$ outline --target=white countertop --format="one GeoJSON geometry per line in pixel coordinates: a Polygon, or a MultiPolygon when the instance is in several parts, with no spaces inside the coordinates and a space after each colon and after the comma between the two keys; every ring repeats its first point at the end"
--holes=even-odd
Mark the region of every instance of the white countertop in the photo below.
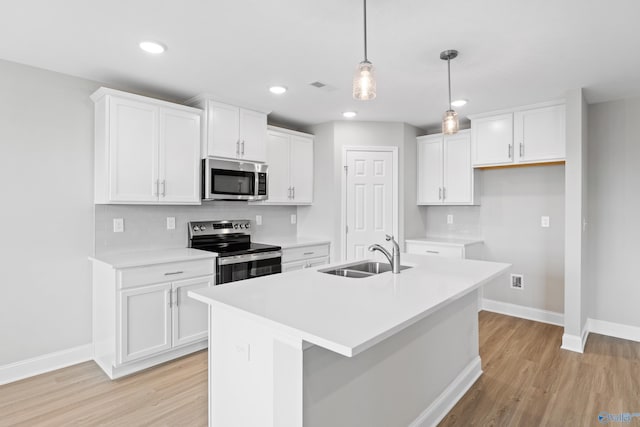
{"type": "Polygon", "coordinates": [[[283,249],[287,249],[307,246],[314,245],[326,244],[330,244],[330,240],[326,240],[314,238],[300,237],[291,237],[293,238],[275,239],[261,239],[264,243],[281,246],[283,249]]]}
{"type": "Polygon", "coordinates": [[[189,248],[176,248],[174,249],[164,249],[149,251],[141,251],[106,254],[88,258],[91,260],[102,262],[108,264],[117,269],[152,265],[172,262],[189,261],[203,259],[212,259],[216,257],[216,254],[210,252],[189,248]]]}
{"type": "Polygon", "coordinates": [[[285,334],[325,348],[350,358],[432,313],[452,301],[468,293],[503,273],[509,268],[509,264],[407,254],[402,254],[402,265],[414,266],[395,275],[389,272],[365,278],[347,278],[318,272],[332,266],[306,269],[241,281],[190,292],[190,296],[211,306],[229,309],[285,334]]]}
{"type": "Polygon", "coordinates": [[[417,243],[434,243],[442,245],[453,246],[467,246],[475,244],[483,243],[483,239],[475,239],[452,237],[440,237],[434,236],[432,237],[428,237],[406,238],[404,242],[417,243]]]}

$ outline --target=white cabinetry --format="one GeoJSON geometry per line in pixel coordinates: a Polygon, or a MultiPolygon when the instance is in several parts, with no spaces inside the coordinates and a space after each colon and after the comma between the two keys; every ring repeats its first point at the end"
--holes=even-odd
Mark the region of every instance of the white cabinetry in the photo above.
{"type": "Polygon", "coordinates": [[[267,147],[267,163],[269,167],[268,199],[263,204],[298,205],[311,204],[313,200],[313,136],[311,135],[270,126],[268,130],[267,147]]]}
{"type": "Polygon", "coordinates": [[[508,165],[552,162],[564,160],[566,155],[565,150],[565,104],[553,103],[545,103],[516,109],[512,111],[472,117],[472,127],[473,165],[477,167],[502,166],[508,165]]]}
{"type": "Polygon", "coordinates": [[[312,244],[301,245],[297,245],[293,247],[289,247],[283,246],[282,263],[282,273],[286,272],[319,266],[329,263],[329,243],[310,243],[312,244]]]}
{"type": "Polygon", "coordinates": [[[407,253],[465,259],[465,258],[474,259],[482,259],[482,241],[478,240],[468,240],[452,238],[422,238],[418,239],[408,239],[405,241],[407,253]]]}
{"type": "Polygon", "coordinates": [[[214,262],[212,258],[162,263],[153,265],[118,268],[102,262],[94,261],[94,359],[112,379],[146,368],[206,347],[207,343],[207,306],[187,296],[187,291],[214,286],[214,262]]]}
{"type": "Polygon", "coordinates": [[[104,204],[200,204],[200,110],[102,87],[91,96],[95,104],[95,203],[104,204]]]}
{"type": "Polygon", "coordinates": [[[266,158],[267,114],[222,103],[203,97],[197,97],[189,101],[189,103],[203,109],[205,113],[205,118],[203,122],[202,157],[210,156],[264,162],[266,158]]]}
{"type": "Polygon", "coordinates": [[[445,136],[441,134],[429,135],[417,138],[418,163],[417,204],[422,205],[469,205],[474,203],[474,173],[471,163],[471,147],[470,132],[466,130],[453,135],[445,136]]]}

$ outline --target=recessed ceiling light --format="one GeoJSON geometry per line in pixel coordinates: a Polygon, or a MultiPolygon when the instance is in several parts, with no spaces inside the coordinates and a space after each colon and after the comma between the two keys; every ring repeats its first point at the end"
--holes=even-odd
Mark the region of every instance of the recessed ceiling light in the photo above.
{"type": "Polygon", "coordinates": [[[468,101],[464,99],[458,99],[460,100],[455,100],[451,102],[451,105],[455,107],[460,107],[466,105],[468,101]]]}
{"type": "Polygon", "coordinates": [[[354,111],[346,111],[342,113],[343,117],[348,118],[352,118],[356,116],[358,114],[354,111]]]}
{"type": "Polygon", "coordinates": [[[283,86],[273,86],[269,88],[270,92],[277,95],[284,94],[287,90],[287,88],[283,86]]]}
{"type": "Polygon", "coordinates": [[[166,47],[163,45],[157,42],[149,41],[144,41],[140,42],[139,47],[146,52],[153,54],[160,54],[166,51],[166,47]]]}

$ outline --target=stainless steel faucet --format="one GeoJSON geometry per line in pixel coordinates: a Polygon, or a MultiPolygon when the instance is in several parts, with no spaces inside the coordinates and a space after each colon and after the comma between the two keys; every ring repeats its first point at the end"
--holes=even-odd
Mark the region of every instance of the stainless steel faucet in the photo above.
{"type": "Polygon", "coordinates": [[[371,244],[368,249],[371,253],[377,250],[383,253],[388,260],[394,274],[400,273],[400,249],[398,243],[394,239],[393,235],[386,235],[386,241],[390,241],[393,245],[392,254],[385,248],[378,244],[371,244]]]}

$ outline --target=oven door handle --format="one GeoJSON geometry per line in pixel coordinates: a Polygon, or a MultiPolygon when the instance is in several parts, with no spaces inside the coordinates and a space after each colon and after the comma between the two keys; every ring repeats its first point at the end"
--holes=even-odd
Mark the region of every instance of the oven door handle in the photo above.
{"type": "Polygon", "coordinates": [[[277,258],[282,256],[282,251],[275,251],[273,252],[268,252],[252,254],[241,255],[225,257],[217,257],[217,265],[227,265],[236,264],[254,261],[277,258]]]}

